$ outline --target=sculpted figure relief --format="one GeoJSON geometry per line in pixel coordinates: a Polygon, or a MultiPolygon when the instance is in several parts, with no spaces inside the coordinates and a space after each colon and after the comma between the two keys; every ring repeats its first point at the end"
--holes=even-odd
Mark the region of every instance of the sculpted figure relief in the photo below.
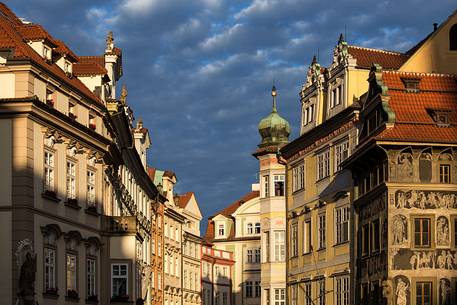
{"type": "Polygon", "coordinates": [[[395,195],[396,200],[394,204],[396,208],[402,209],[403,208],[407,208],[411,209],[415,208],[423,210],[426,209],[453,209],[451,208],[457,209],[457,195],[453,193],[435,192],[421,191],[411,190],[409,191],[397,191],[396,196],[395,195]]]}
{"type": "Polygon", "coordinates": [[[409,289],[409,285],[403,281],[404,280],[400,278],[397,280],[397,284],[395,293],[397,297],[397,301],[396,304],[399,305],[406,305],[407,303],[407,290],[409,289]]]}
{"type": "Polygon", "coordinates": [[[450,303],[450,294],[451,290],[449,282],[447,279],[441,279],[440,282],[440,297],[441,301],[440,304],[443,305],[449,305],[450,303]]]}
{"type": "Polygon", "coordinates": [[[402,244],[406,241],[407,231],[407,221],[405,216],[401,215],[395,215],[393,218],[393,225],[392,229],[393,237],[393,243],[394,245],[398,245],[402,244]]]}
{"type": "Polygon", "coordinates": [[[445,246],[449,244],[449,228],[448,221],[446,217],[442,216],[438,218],[437,223],[437,230],[436,228],[437,234],[437,245],[440,246],[445,246]]]}
{"type": "Polygon", "coordinates": [[[398,159],[399,168],[400,172],[400,176],[406,178],[412,177],[413,175],[412,159],[412,155],[409,153],[401,153],[398,159]]]}

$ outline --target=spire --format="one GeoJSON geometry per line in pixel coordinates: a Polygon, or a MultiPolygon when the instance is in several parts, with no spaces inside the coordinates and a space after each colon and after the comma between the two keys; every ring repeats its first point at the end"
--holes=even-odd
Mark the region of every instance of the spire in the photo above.
{"type": "Polygon", "coordinates": [[[273,98],[273,103],[272,112],[277,112],[276,101],[276,97],[277,93],[276,91],[276,87],[273,85],[272,89],[271,94],[273,98]]]}
{"type": "Polygon", "coordinates": [[[340,43],[344,41],[344,37],[342,33],[341,32],[339,38],[338,43],[340,43]]]}
{"type": "Polygon", "coordinates": [[[312,65],[317,63],[317,59],[316,55],[314,55],[312,61],[311,65],[312,65]]]}

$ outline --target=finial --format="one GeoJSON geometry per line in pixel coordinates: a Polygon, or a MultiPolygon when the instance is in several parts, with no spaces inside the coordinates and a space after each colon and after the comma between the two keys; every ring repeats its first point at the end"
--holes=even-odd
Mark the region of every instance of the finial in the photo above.
{"type": "Polygon", "coordinates": [[[312,65],[317,63],[317,60],[316,55],[314,55],[312,61],[311,65],[312,63],[312,65]]]}
{"type": "Polygon", "coordinates": [[[143,121],[142,116],[140,116],[137,122],[137,129],[139,129],[143,128],[143,121]]]}
{"type": "Polygon", "coordinates": [[[273,107],[272,112],[277,112],[276,105],[276,97],[277,93],[275,85],[273,85],[272,89],[271,94],[273,98],[273,107]]]}
{"type": "Polygon", "coordinates": [[[340,43],[344,41],[344,38],[343,33],[340,33],[340,34],[339,38],[338,43],[340,43]]]}
{"type": "Polygon", "coordinates": [[[123,84],[121,90],[120,97],[119,99],[124,106],[126,103],[126,99],[128,94],[127,89],[125,85],[126,84],[123,84]]]}
{"type": "Polygon", "coordinates": [[[113,50],[114,46],[114,41],[113,32],[111,31],[109,31],[106,38],[106,50],[109,51],[113,50]]]}

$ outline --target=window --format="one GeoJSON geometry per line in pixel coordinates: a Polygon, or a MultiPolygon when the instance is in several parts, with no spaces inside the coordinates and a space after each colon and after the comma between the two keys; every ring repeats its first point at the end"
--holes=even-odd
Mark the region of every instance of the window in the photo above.
{"type": "Polygon", "coordinates": [[[261,226],[260,223],[255,223],[255,234],[260,234],[261,230],[261,226]]]}
{"type": "Polygon", "coordinates": [[[369,224],[366,224],[362,226],[362,255],[368,255],[369,253],[369,244],[370,228],[369,224]]]}
{"type": "Polygon", "coordinates": [[[72,72],[70,71],[71,63],[69,61],[65,60],[64,65],[64,72],[68,73],[72,72]]]}
{"type": "Polygon", "coordinates": [[[44,155],[44,191],[54,191],[54,153],[45,150],[44,155]]]}
{"type": "Polygon", "coordinates": [[[50,59],[51,57],[51,49],[48,47],[44,45],[43,46],[43,58],[46,59],[50,59]]]}
{"type": "Polygon", "coordinates": [[[89,115],[89,128],[93,130],[97,129],[96,128],[96,125],[95,116],[91,115],[89,115]]]}
{"type": "Polygon", "coordinates": [[[448,164],[440,164],[439,169],[440,183],[450,183],[450,165],[448,164]]]}
{"type": "Polygon", "coordinates": [[[368,305],[369,295],[369,288],[367,283],[365,283],[361,285],[361,297],[362,305],[368,305]]]}
{"type": "Polygon", "coordinates": [[[349,140],[346,140],[340,143],[335,146],[335,171],[337,171],[341,170],[341,166],[340,165],[344,160],[348,158],[349,154],[349,140]]]}
{"type": "MultiPolygon", "coordinates": [[[[258,249],[255,249],[255,253],[254,262],[256,263],[260,263],[260,255],[261,251],[259,247],[258,249]]],[[[225,268],[224,269],[225,271],[225,268]]]]}
{"type": "MultiPolygon", "coordinates": [[[[127,292],[128,282],[128,265],[126,264],[113,264],[111,265],[112,283],[112,290],[111,295],[113,298],[120,297],[126,297],[128,296],[127,292]]],[[[160,280],[160,275],[159,278],[160,280]]]]}
{"type": "Polygon", "coordinates": [[[87,267],[86,265],[87,271],[87,297],[93,297],[97,295],[96,288],[96,260],[92,258],[88,258],[87,261],[87,267]]]}
{"type": "Polygon", "coordinates": [[[95,193],[95,172],[91,170],[88,170],[87,173],[87,203],[88,207],[95,207],[96,200],[95,193]]]}
{"type": "Polygon", "coordinates": [[[222,305],[227,305],[228,303],[228,294],[227,292],[223,292],[222,295],[222,305]]]}
{"type": "MultiPolygon", "coordinates": [[[[274,235],[275,241],[274,239],[275,245],[275,260],[276,262],[280,262],[285,260],[285,232],[283,231],[276,231],[275,230],[274,235]]],[[[298,240],[298,235],[297,238],[298,240]]]]}
{"type": "Polygon", "coordinates": [[[432,303],[432,282],[417,282],[416,285],[416,305],[431,305],[432,303]]]}
{"type": "Polygon", "coordinates": [[[284,196],[284,175],[275,175],[274,178],[274,182],[275,196],[284,196]]]}
{"type": "Polygon", "coordinates": [[[342,208],[337,208],[335,209],[336,225],[336,238],[337,244],[343,243],[348,241],[349,239],[349,207],[340,207],[342,208]]]}
{"type": "MultiPolygon", "coordinates": [[[[265,241],[265,262],[269,262],[270,260],[270,250],[271,252],[270,245],[270,233],[271,232],[267,231],[264,233],[265,241]]],[[[457,221],[456,219],[456,223],[457,225],[457,221]]]]}
{"type": "Polygon", "coordinates": [[[336,290],[335,294],[336,300],[336,305],[349,305],[349,288],[350,290],[349,281],[349,276],[342,276],[336,278],[336,290]]]}
{"type": "Polygon", "coordinates": [[[324,179],[330,175],[330,164],[329,155],[330,157],[329,149],[328,149],[321,153],[317,156],[318,159],[318,180],[324,179]]]}
{"type": "Polygon", "coordinates": [[[261,290],[260,281],[256,281],[255,284],[255,297],[257,298],[261,296],[261,290]]]}
{"type": "Polygon", "coordinates": [[[71,161],[67,161],[66,182],[66,187],[67,185],[66,192],[67,200],[70,199],[75,199],[76,197],[76,165],[75,163],[71,161]]]}
{"type": "Polygon", "coordinates": [[[372,227],[371,250],[372,252],[376,252],[380,250],[380,224],[379,219],[377,219],[372,222],[372,227]]]}
{"type": "Polygon", "coordinates": [[[51,293],[49,292],[57,293],[56,288],[56,253],[55,249],[45,248],[44,249],[44,264],[45,284],[44,286],[45,292],[51,293]]]}
{"type": "Polygon", "coordinates": [[[298,165],[294,167],[293,166],[292,173],[293,178],[292,176],[293,184],[292,182],[293,188],[293,192],[300,190],[302,190],[304,187],[304,163],[302,163],[298,165]]]}
{"type": "Polygon", "coordinates": [[[414,236],[415,246],[418,247],[430,247],[431,243],[430,238],[431,234],[430,229],[430,219],[428,218],[415,218],[414,221],[414,236]]]}
{"type": "Polygon", "coordinates": [[[224,236],[225,234],[225,229],[223,224],[220,224],[218,227],[218,235],[220,236],[224,236]]]}
{"type": "Polygon", "coordinates": [[[291,287],[291,305],[298,305],[297,302],[298,297],[298,293],[297,284],[293,284],[291,287]]]}
{"type": "Polygon", "coordinates": [[[318,243],[319,249],[325,249],[326,245],[326,227],[325,229],[326,223],[326,217],[325,213],[323,213],[318,216],[318,243]]]}
{"type": "Polygon", "coordinates": [[[285,289],[275,289],[275,297],[274,301],[275,301],[274,305],[285,305],[285,289]]]}
{"type": "Polygon", "coordinates": [[[303,230],[304,230],[303,235],[304,241],[303,246],[303,250],[304,254],[310,253],[312,249],[312,245],[311,238],[312,238],[311,231],[311,219],[308,219],[304,221],[304,225],[303,230]]]}
{"type": "Polygon", "coordinates": [[[252,223],[248,223],[247,226],[247,234],[253,234],[253,225],[252,223]]]}
{"type": "Polygon", "coordinates": [[[325,278],[324,278],[317,281],[317,289],[318,289],[317,293],[318,297],[317,296],[318,301],[318,305],[325,305],[326,292],[325,287],[325,278]]]}
{"type": "Polygon", "coordinates": [[[248,298],[252,298],[253,296],[253,283],[252,281],[249,281],[245,282],[245,297],[248,298]]]}
{"type": "Polygon", "coordinates": [[[449,49],[452,51],[456,51],[457,49],[457,24],[455,24],[450,28],[449,35],[449,49]]]}
{"type": "Polygon", "coordinates": [[[248,249],[247,252],[247,262],[249,263],[253,263],[253,251],[252,249],[248,249]]]}
{"type": "Polygon", "coordinates": [[[73,254],[67,254],[66,257],[66,275],[67,295],[69,296],[73,296],[77,295],[77,256],[73,254]]]}
{"type": "Polygon", "coordinates": [[[54,107],[55,103],[55,96],[54,92],[50,89],[46,89],[46,100],[45,102],[48,106],[53,107],[54,107]]]}
{"type": "Polygon", "coordinates": [[[314,305],[314,303],[312,299],[311,290],[311,283],[310,281],[306,281],[303,286],[304,300],[304,305],[314,305]]]}
{"type": "Polygon", "coordinates": [[[263,175],[264,187],[264,197],[269,197],[270,192],[269,191],[269,175],[265,175],[264,177],[263,175]]]}
{"type": "Polygon", "coordinates": [[[293,257],[298,256],[298,226],[296,223],[291,225],[291,256],[293,257]]]}
{"type": "Polygon", "coordinates": [[[312,104],[305,108],[303,116],[303,126],[305,126],[313,121],[314,113],[314,104],[312,104]]]}
{"type": "Polygon", "coordinates": [[[265,289],[264,291],[266,303],[266,305],[270,305],[270,289],[265,289]]]}
{"type": "Polygon", "coordinates": [[[76,111],[76,104],[75,104],[71,102],[69,102],[68,107],[68,114],[70,118],[75,119],[77,118],[76,111]]]}

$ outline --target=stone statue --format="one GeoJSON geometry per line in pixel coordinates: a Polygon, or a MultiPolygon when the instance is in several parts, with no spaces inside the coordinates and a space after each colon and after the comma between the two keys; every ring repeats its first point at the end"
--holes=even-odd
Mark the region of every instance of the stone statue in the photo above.
{"type": "Polygon", "coordinates": [[[446,269],[446,251],[445,253],[444,249],[438,257],[437,260],[437,264],[440,269],[446,269]]]}
{"type": "Polygon", "coordinates": [[[409,153],[401,153],[398,159],[398,160],[400,167],[400,175],[403,177],[407,178],[412,177],[413,173],[412,162],[412,155],[409,153]]]}
{"type": "Polygon", "coordinates": [[[437,245],[442,246],[448,245],[449,241],[449,231],[448,222],[446,218],[444,217],[439,217],[437,221],[437,245]]]}
{"type": "Polygon", "coordinates": [[[408,284],[403,281],[404,280],[400,278],[397,282],[396,292],[395,293],[397,297],[397,301],[396,304],[399,305],[407,305],[407,290],[409,286],[408,284]]]}
{"type": "Polygon", "coordinates": [[[28,238],[23,240],[19,241],[17,249],[15,253],[17,266],[18,266],[19,277],[18,288],[18,298],[15,304],[22,305],[34,305],[35,285],[36,263],[36,254],[34,254],[32,243],[28,238]]]}
{"type": "Polygon", "coordinates": [[[122,105],[126,105],[126,101],[128,93],[125,84],[123,84],[121,90],[120,97],[119,99],[122,104],[122,105]]]}
{"type": "Polygon", "coordinates": [[[427,199],[428,203],[431,208],[437,208],[437,204],[436,193],[432,192],[430,192],[427,197],[427,199]]]}
{"type": "Polygon", "coordinates": [[[112,51],[114,48],[114,41],[113,32],[111,31],[109,31],[106,38],[106,50],[108,51],[112,51]]]}
{"type": "Polygon", "coordinates": [[[449,305],[450,303],[450,299],[449,297],[451,290],[450,286],[447,280],[445,279],[441,279],[440,282],[440,292],[441,300],[440,304],[443,305],[449,305]]]}
{"type": "Polygon", "coordinates": [[[454,258],[451,252],[448,249],[446,256],[446,263],[447,269],[452,270],[454,270],[454,258]]]}
{"type": "Polygon", "coordinates": [[[418,199],[418,195],[416,191],[414,190],[413,190],[410,192],[410,196],[408,200],[407,201],[410,208],[416,207],[416,203],[418,199]]]}
{"type": "Polygon", "coordinates": [[[419,206],[421,209],[425,209],[426,207],[427,202],[425,193],[422,190],[419,194],[419,206]]]}
{"type": "Polygon", "coordinates": [[[411,269],[413,270],[418,269],[419,265],[419,253],[416,251],[414,251],[410,259],[411,269]]]}
{"type": "Polygon", "coordinates": [[[404,243],[406,239],[406,233],[407,235],[406,228],[406,221],[402,215],[395,215],[393,219],[393,244],[395,245],[399,245],[404,243]]]}
{"type": "Polygon", "coordinates": [[[405,208],[406,206],[406,196],[404,192],[399,192],[398,194],[397,203],[396,207],[399,208],[405,208]]]}

